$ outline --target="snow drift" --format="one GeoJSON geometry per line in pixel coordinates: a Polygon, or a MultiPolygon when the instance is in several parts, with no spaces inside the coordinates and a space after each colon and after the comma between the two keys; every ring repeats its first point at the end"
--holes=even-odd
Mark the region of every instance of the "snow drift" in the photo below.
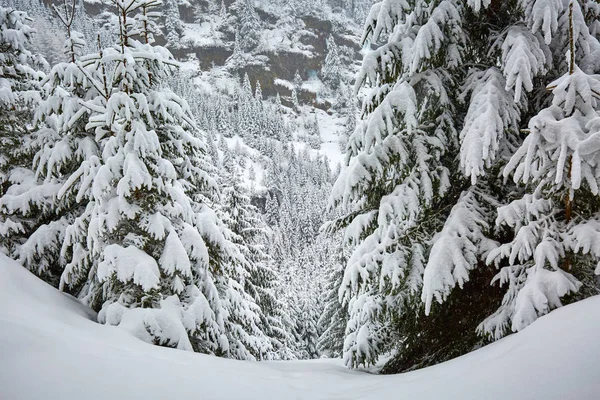
{"type": "Polygon", "coordinates": [[[521,332],[467,355],[434,367],[396,376],[378,376],[345,369],[338,360],[251,363],[229,360],[172,349],[156,347],[138,340],[119,328],[96,324],[93,312],[38,279],[12,260],[0,254],[0,398],[13,400],[28,399],[152,399],[157,398],[192,399],[416,399],[594,399],[600,392],[600,345],[596,338],[600,328],[600,296],[554,311],[521,332]]]}

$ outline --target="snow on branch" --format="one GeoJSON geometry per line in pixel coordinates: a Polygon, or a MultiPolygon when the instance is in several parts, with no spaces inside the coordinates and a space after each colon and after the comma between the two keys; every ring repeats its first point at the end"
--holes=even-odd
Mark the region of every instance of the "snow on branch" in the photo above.
{"type": "Polygon", "coordinates": [[[466,176],[470,177],[473,184],[477,183],[477,178],[484,175],[495,159],[506,130],[517,130],[520,116],[519,105],[512,101],[511,91],[505,90],[506,83],[500,71],[494,67],[485,71],[471,70],[467,79],[462,96],[463,100],[471,92],[468,110],[460,136],[461,144],[460,157],[461,167],[466,176]]]}
{"type": "Polygon", "coordinates": [[[411,5],[405,0],[384,0],[373,5],[366,20],[362,41],[363,43],[367,40],[377,41],[383,33],[389,33],[393,31],[396,25],[402,21],[407,13],[412,9],[411,5]]]}
{"type": "Polygon", "coordinates": [[[529,92],[533,91],[533,79],[540,74],[545,72],[546,56],[540,45],[537,37],[524,27],[520,26],[513,26],[508,31],[501,47],[502,53],[502,69],[503,73],[506,78],[506,92],[514,91],[514,101],[518,103],[521,98],[522,88],[529,92]]]}
{"type": "Polygon", "coordinates": [[[429,315],[434,297],[440,304],[444,301],[456,285],[462,288],[465,282],[469,281],[469,272],[476,267],[481,255],[494,244],[485,237],[485,232],[489,227],[484,215],[485,211],[477,199],[473,191],[469,190],[464,192],[450,213],[441,232],[434,237],[432,246],[424,273],[421,298],[425,305],[425,314],[429,315]]]}
{"type": "Polygon", "coordinates": [[[156,260],[145,252],[134,246],[123,247],[117,244],[107,245],[104,251],[104,259],[98,266],[97,276],[100,281],[105,281],[114,276],[121,282],[126,283],[132,281],[146,291],[154,288],[158,288],[160,280],[160,273],[156,260]]]}

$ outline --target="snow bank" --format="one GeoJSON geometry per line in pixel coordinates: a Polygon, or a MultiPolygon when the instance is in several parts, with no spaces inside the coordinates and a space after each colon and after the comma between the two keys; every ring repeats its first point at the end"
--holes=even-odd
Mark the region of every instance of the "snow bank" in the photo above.
{"type": "Polygon", "coordinates": [[[596,338],[600,325],[600,296],[552,312],[521,332],[455,360],[434,367],[396,376],[377,376],[344,369],[338,360],[256,363],[235,361],[153,346],[136,339],[121,329],[94,323],[95,314],[36,278],[12,260],[0,254],[0,398],[13,400],[28,399],[156,399],[163,398],[186,399],[333,399],[518,399],[596,399],[600,390],[598,375],[600,364],[600,345],[596,338]]]}

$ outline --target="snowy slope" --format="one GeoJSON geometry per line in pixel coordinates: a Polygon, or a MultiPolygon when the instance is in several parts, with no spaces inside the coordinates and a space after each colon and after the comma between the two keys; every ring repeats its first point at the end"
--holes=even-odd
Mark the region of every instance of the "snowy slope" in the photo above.
{"type": "Polygon", "coordinates": [[[337,360],[251,363],[224,359],[153,346],[137,340],[118,328],[99,325],[89,320],[93,313],[39,280],[13,261],[0,254],[0,398],[13,400],[24,399],[188,399],[389,399],[594,399],[600,392],[600,345],[596,339],[600,326],[600,296],[555,311],[521,332],[458,359],[433,367],[397,376],[378,376],[345,369],[337,360]]]}

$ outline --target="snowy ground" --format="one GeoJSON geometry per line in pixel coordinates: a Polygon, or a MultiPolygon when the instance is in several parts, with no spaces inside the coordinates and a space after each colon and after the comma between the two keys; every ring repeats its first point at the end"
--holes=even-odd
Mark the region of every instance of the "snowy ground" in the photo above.
{"type": "Polygon", "coordinates": [[[254,363],[235,361],[152,346],[134,338],[118,328],[99,325],[89,320],[93,313],[36,278],[14,262],[0,254],[0,399],[179,399],[439,399],[597,399],[600,391],[600,344],[597,338],[600,327],[600,296],[555,311],[539,320],[523,331],[463,357],[431,368],[396,376],[380,376],[347,370],[336,360],[254,363]]]}

